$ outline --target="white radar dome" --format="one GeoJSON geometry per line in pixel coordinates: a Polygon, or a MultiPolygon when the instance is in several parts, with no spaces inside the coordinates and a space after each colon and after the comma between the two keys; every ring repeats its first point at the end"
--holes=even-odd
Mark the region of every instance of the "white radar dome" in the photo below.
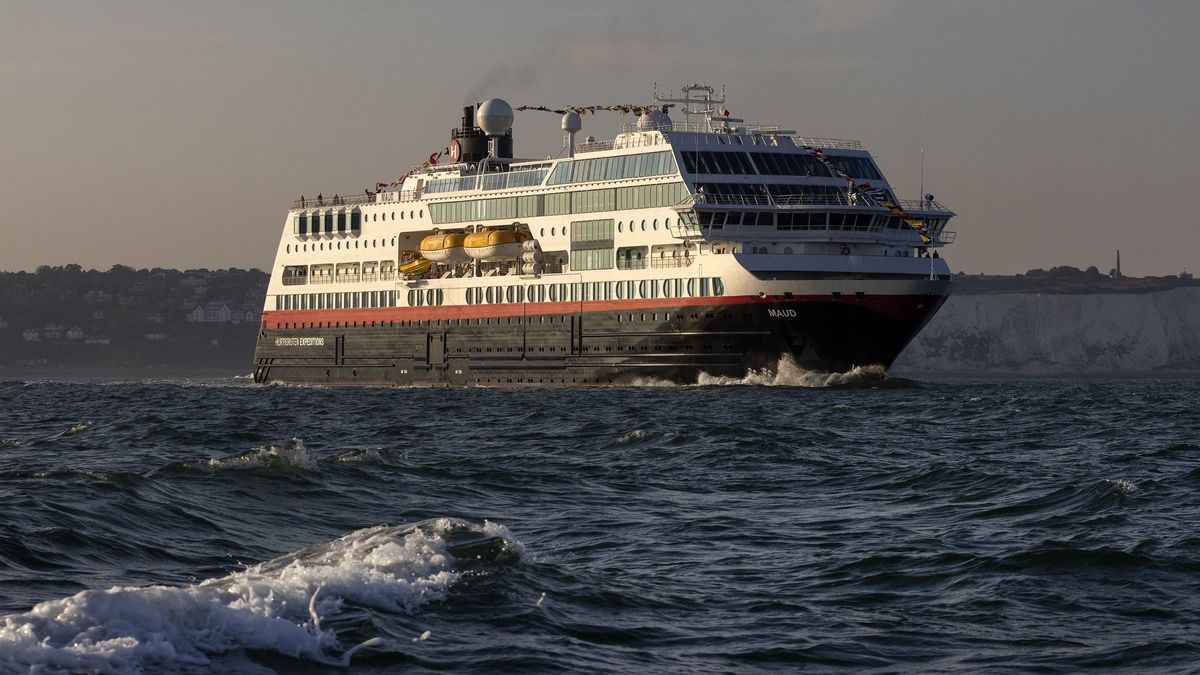
{"type": "Polygon", "coordinates": [[[514,115],[512,107],[504,100],[497,98],[491,98],[481,103],[476,114],[476,123],[487,136],[503,136],[512,126],[514,115]]]}
{"type": "Polygon", "coordinates": [[[563,115],[561,122],[561,126],[562,130],[570,132],[577,132],[582,129],[582,124],[580,115],[572,111],[563,115]]]}

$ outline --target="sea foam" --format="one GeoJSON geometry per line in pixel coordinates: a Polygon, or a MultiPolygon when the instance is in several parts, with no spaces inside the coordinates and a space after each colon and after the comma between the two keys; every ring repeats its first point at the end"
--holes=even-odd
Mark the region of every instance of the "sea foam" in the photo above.
{"type": "Polygon", "coordinates": [[[340,645],[333,632],[321,629],[321,621],[338,616],[345,602],[387,611],[411,611],[426,603],[447,598],[451,586],[466,573],[459,565],[501,562],[521,556],[522,548],[505,527],[489,522],[479,525],[444,517],[407,527],[379,526],[353,532],[345,536],[223,577],[188,586],[113,587],[106,590],[88,590],[69,597],[40,603],[27,612],[0,617],[0,671],[129,673],[176,669],[189,665],[210,665],[210,657],[253,648],[326,664],[344,664],[361,647],[389,648],[377,637],[356,646],[340,645]]]}
{"type": "Polygon", "coordinates": [[[775,367],[748,371],[743,377],[713,376],[703,372],[698,376],[697,385],[702,386],[774,386],[820,388],[845,386],[866,385],[882,382],[886,379],[886,369],[880,365],[857,366],[846,372],[827,372],[807,370],[800,366],[790,354],[782,355],[775,367]]]}

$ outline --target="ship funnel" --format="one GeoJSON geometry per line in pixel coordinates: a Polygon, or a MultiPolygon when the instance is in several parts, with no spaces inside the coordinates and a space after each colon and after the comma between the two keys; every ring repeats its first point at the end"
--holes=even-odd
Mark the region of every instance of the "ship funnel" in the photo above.
{"type": "Polygon", "coordinates": [[[488,155],[488,144],[487,139],[481,130],[474,125],[475,111],[474,106],[464,106],[461,127],[452,130],[451,135],[452,140],[449,147],[452,161],[472,164],[480,161],[488,155]]]}
{"type": "Polygon", "coordinates": [[[568,157],[573,158],[575,155],[575,135],[582,127],[581,119],[580,115],[572,111],[564,114],[561,121],[561,128],[567,135],[566,141],[568,150],[568,157]]]}

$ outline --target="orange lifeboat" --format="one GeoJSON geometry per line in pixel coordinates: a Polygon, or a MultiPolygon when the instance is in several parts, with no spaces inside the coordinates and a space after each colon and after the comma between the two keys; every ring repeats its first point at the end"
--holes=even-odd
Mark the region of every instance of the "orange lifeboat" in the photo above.
{"type": "Polygon", "coordinates": [[[533,238],[529,232],[512,229],[493,229],[467,234],[464,243],[464,249],[469,257],[480,260],[503,259],[513,259],[521,256],[523,243],[533,238]]]}
{"type": "Polygon", "coordinates": [[[398,269],[404,276],[419,276],[429,271],[432,266],[432,262],[426,258],[422,257],[415,251],[404,251],[402,255],[402,262],[398,269]]]}
{"type": "Polygon", "coordinates": [[[468,235],[461,233],[444,232],[446,233],[437,233],[424,237],[421,241],[419,246],[422,257],[434,262],[444,262],[465,261],[471,258],[464,250],[464,241],[468,235]]]}

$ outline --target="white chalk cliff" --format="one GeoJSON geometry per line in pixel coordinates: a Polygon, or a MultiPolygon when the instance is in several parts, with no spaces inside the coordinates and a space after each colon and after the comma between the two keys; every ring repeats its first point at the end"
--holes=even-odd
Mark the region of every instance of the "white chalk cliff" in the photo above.
{"type": "Polygon", "coordinates": [[[1200,370],[1200,287],[1185,287],[1162,292],[1113,294],[1003,294],[953,295],[893,365],[893,372],[929,371],[1040,373],[1143,373],[1200,370]]]}

